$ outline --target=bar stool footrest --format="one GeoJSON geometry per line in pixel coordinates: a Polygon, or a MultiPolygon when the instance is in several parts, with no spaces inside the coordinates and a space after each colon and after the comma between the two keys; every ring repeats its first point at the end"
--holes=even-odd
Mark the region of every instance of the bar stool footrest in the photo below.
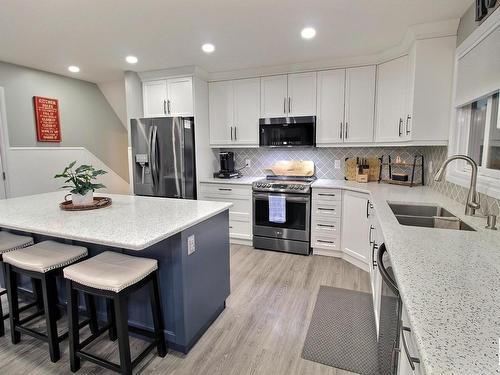
{"type": "MultiPolygon", "coordinates": [[[[111,328],[111,324],[107,324],[100,328],[97,332],[81,342],[78,346],[79,348],[76,352],[76,354],[79,358],[84,359],[116,372],[121,372],[121,368],[120,365],[114,363],[103,359],[95,355],[89,353],[83,350],[87,346],[100,336],[111,328]]],[[[142,336],[153,339],[148,345],[131,363],[132,368],[135,368],[147,355],[153,351],[157,344],[157,340],[155,338],[154,332],[141,328],[129,325],[128,328],[129,332],[141,335],[142,336]]]]}

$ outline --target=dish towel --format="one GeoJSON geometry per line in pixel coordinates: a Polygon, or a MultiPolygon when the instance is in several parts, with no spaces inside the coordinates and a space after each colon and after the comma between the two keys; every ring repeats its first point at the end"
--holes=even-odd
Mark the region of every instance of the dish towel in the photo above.
{"type": "Polygon", "coordinates": [[[286,223],[286,197],[279,195],[269,195],[268,200],[269,198],[269,221],[276,223],[286,223]]]}

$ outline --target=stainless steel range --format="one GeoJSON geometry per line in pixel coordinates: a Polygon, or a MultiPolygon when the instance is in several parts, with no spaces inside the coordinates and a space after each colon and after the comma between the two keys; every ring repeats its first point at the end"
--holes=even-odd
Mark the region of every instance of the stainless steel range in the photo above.
{"type": "Polygon", "coordinates": [[[310,251],[310,227],[311,205],[311,185],[315,177],[298,177],[268,176],[267,178],[253,183],[253,246],[258,249],[264,249],[308,255],[310,251]],[[281,207],[282,213],[282,220],[274,220],[270,213],[270,201],[274,197],[279,197],[283,203],[281,207]]]}

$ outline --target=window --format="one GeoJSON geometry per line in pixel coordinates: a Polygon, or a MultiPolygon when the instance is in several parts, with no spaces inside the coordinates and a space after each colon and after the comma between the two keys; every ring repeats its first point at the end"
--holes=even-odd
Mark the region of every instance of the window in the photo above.
{"type": "MultiPolygon", "coordinates": [[[[491,176],[500,176],[500,135],[499,102],[499,93],[497,92],[458,109],[458,123],[461,142],[459,141],[458,152],[469,156],[479,165],[481,174],[491,176]]],[[[469,168],[465,163],[460,163],[458,169],[465,170],[469,168]]]]}

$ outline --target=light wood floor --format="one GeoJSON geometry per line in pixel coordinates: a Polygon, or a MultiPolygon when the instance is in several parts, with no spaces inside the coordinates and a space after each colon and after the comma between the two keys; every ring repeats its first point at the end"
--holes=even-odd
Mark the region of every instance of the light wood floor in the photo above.
{"type": "MultiPolygon", "coordinates": [[[[233,245],[231,249],[231,294],[227,302],[227,307],[187,356],[171,351],[164,359],[151,355],[136,369],[135,373],[148,374],[196,375],[257,374],[271,375],[318,374],[346,375],[351,373],[302,359],[301,353],[320,284],[370,292],[369,274],[342,260],[317,256],[302,256],[256,250],[250,247],[233,245]]],[[[6,336],[0,339],[0,373],[10,375],[69,374],[67,339],[61,344],[62,358],[56,365],[49,361],[47,345],[24,335],[20,344],[15,346],[10,343],[10,333],[7,322],[6,336]]],[[[118,362],[116,346],[104,336],[92,349],[101,356],[105,352],[108,358],[118,362]]],[[[83,360],[79,375],[112,373],[83,360]]],[[[131,339],[133,354],[142,348],[142,341],[131,339]]]]}

